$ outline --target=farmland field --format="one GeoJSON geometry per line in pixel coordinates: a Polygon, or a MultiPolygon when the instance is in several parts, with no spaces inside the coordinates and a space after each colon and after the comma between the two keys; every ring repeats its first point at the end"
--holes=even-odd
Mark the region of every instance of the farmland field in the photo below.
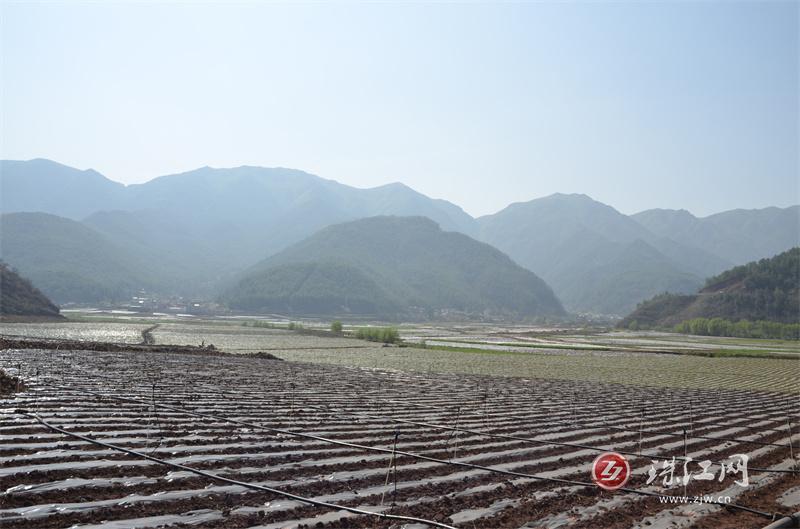
{"type": "MultiPolygon", "coordinates": [[[[770,520],[760,515],[707,504],[661,504],[658,498],[627,492],[605,492],[590,483],[589,470],[594,457],[608,448],[626,454],[634,471],[627,488],[658,494],[723,496],[757,511],[787,513],[800,511],[800,477],[791,471],[800,444],[799,361],[793,358],[713,357],[634,351],[631,342],[621,348],[490,348],[480,344],[496,339],[495,331],[406,328],[402,333],[440,340],[461,336],[461,348],[386,347],[358,340],[302,334],[222,322],[162,322],[153,332],[157,343],[210,344],[235,354],[113,353],[72,350],[0,350],[0,366],[23,379],[28,389],[2,400],[0,420],[0,526],[17,528],[106,527],[121,529],[163,526],[217,528],[351,527],[426,527],[425,523],[382,519],[291,499],[257,485],[349,508],[422,519],[462,528],[579,527],[764,527],[770,520]],[[712,461],[714,474],[737,453],[749,455],[749,487],[735,485],[736,475],[664,488],[661,477],[647,485],[650,464],[684,456],[712,461]],[[53,427],[136,452],[126,453],[71,437],[53,427]],[[287,361],[271,360],[245,354],[267,351],[287,361]],[[204,477],[165,461],[208,472],[204,477]]],[[[106,332],[132,344],[147,323],[67,323],[50,326],[3,325],[2,333],[50,338],[96,339],[91,334],[106,332]]],[[[683,344],[694,339],[674,336],[683,344]]],[[[565,343],[563,336],[545,339],[565,343]]]]}
{"type": "MultiPolygon", "coordinates": [[[[285,360],[430,373],[457,373],[604,382],[632,385],[696,388],[750,389],[800,394],[800,343],[764,340],[753,347],[754,341],[646,333],[621,332],[597,334],[548,334],[532,337],[525,335],[526,329],[499,328],[488,326],[407,326],[399,328],[412,347],[383,347],[379,344],[347,338],[298,334],[284,329],[245,327],[238,322],[214,320],[161,321],[153,331],[155,342],[160,344],[191,345],[212,344],[219,349],[233,353],[270,352],[285,360]],[[662,352],[701,352],[714,348],[727,352],[747,351],[747,356],[706,357],[689,354],[666,354],[662,352]],[[414,341],[427,343],[428,349],[413,347],[414,341]],[[653,343],[660,344],[656,350],[651,349],[653,343]]],[[[136,343],[141,340],[141,332],[155,322],[119,320],[108,322],[70,322],[50,324],[3,324],[1,334],[35,337],[114,341],[136,343]]]]}

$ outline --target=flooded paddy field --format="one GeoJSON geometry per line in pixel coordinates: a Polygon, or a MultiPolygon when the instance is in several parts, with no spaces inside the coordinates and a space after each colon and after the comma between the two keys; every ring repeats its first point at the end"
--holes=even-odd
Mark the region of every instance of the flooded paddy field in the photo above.
{"type": "Polygon", "coordinates": [[[101,322],[64,322],[42,323],[10,323],[4,322],[0,323],[0,334],[11,337],[20,338],[36,338],[87,341],[100,341],[118,343],[139,343],[142,339],[142,332],[151,325],[144,323],[132,323],[122,321],[113,323],[101,322]]]}

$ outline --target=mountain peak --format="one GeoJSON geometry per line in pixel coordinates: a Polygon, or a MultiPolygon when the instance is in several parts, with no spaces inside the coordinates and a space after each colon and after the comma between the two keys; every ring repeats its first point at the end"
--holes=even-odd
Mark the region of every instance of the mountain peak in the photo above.
{"type": "Polygon", "coordinates": [[[697,220],[698,218],[688,210],[684,209],[654,208],[641,211],[630,216],[636,218],[655,217],[657,216],[665,219],[682,220],[697,220]]]}
{"type": "Polygon", "coordinates": [[[562,193],[558,192],[546,196],[533,199],[527,201],[517,202],[510,205],[505,209],[516,208],[541,207],[541,206],[554,207],[575,207],[584,209],[589,208],[599,208],[616,211],[613,207],[594,199],[588,195],[580,193],[562,193]]]}
{"type": "Polygon", "coordinates": [[[420,194],[420,193],[405,184],[401,182],[393,182],[366,189],[369,191],[390,191],[407,193],[420,194]]]}
{"type": "Polygon", "coordinates": [[[547,196],[541,198],[546,199],[570,200],[574,200],[596,202],[594,199],[587,195],[582,193],[565,193],[557,192],[547,196]]]}

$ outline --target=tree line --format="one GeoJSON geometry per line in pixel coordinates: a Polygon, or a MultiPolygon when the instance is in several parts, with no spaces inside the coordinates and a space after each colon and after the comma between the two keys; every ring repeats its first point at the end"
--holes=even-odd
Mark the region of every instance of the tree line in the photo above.
{"type": "Polygon", "coordinates": [[[674,330],[680,333],[707,336],[719,336],[749,338],[763,338],[796,340],[800,339],[800,323],[784,323],[762,320],[755,321],[741,320],[734,322],[720,318],[694,318],[675,325],[674,330]]]}

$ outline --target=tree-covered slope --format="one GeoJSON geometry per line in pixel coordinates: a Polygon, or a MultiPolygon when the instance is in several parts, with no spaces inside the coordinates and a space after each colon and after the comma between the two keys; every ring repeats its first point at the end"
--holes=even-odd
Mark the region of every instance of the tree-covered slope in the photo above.
{"type": "Polygon", "coordinates": [[[800,323],[800,248],[796,247],[773,257],[735,267],[707,280],[706,285],[694,295],[686,296],[662,294],[642,303],[620,323],[622,327],[634,324],[641,327],[669,327],[681,322],[697,318],[719,318],[734,322],[740,320],[756,321],[761,320],[785,323],[800,323]]]}
{"type": "Polygon", "coordinates": [[[32,281],[48,296],[57,302],[90,302],[125,299],[142,288],[152,288],[153,280],[143,259],[131,254],[90,228],[78,222],[48,214],[38,213],[15,213],[0,216],[0,257],[32,281]]]}
{"type": "Polygon", "coordinates": [[[247,276],[225,295],[225,299],[233,308],[261,312],[283,312],[293,314],[331,314],[346,313],[383,315],[401,313],[403,308],[394,298],[369,275],[358,267],[343,263],[321,261],[278,265],[247,276]]]}
{"type": "Polygon", "coordinates": [[[54,304],[28,280],[18,274],[5,263],[0,260],[0,317],[12,317],[29,316],[53,318],[61,318],[58,307],[54,304]]]}
{"type": "Polygon", "coordinates": [[[498,250],[460,233],[442,231],[436,223],[426,218],[379,216],[330,226],[257,265],[223,295],[223,300],[236,309],[315,313],[354,313],[388,315],[397,314],[432,316],[459,313],[486,317],[504,315],[522,317],[563,315],[563,309],[549,287],[533,273],[519,266],[498,250]]]}

